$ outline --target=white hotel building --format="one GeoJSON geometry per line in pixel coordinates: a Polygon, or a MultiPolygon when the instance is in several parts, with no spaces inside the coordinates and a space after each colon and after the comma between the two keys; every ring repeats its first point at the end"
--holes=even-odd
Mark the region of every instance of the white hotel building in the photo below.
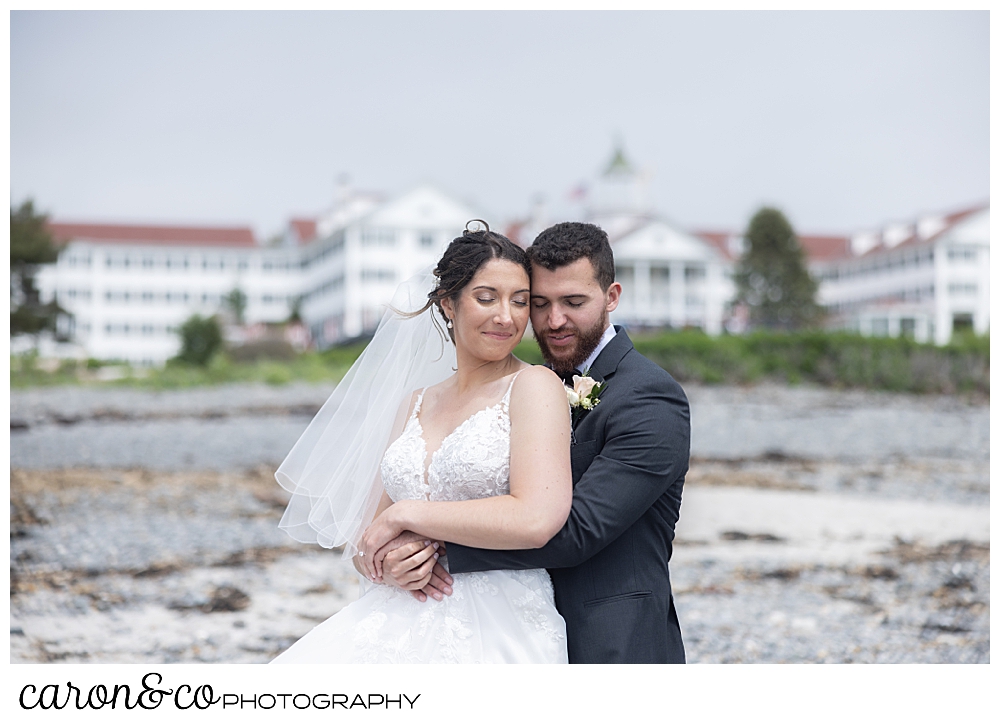
{"type": "MultiPolygon", "coordinates": [[[[891,224],[880,230],[847,236],[799,235],[810,272],[818,281],[818,302],[828,310],[828,326],[874,336],[909,336],[920,342],[947,343],[957,327],[983,334],[989,331],[989,301],[990,215],[988,202],[947,214],[926,215],[910,222],[891,224]]],[[[741,232],[689,231],[652,212],[646,191],[648,175],[633,168],[619,149],[594,185],[591,201],[581,216],[607,230],[615,256],[618,280],[623,284],[622,301],[611,319],[634,329],[699,327],[711,335],[742,330],[743,322],[732,305],[736,290],[732,275],[746,243],[741,232]]],[[[527,245],[546,224],[537,219],[512,226],[510,232],[527,245]]]]}
{"type": "Polygon", "coordinates": [[[373,331],[397,284],[438,259],[449,242],[460,234],[475,211],[431,186],[420,186],[387,203],[367,194],[343,194],[339,205],[317,220],[292,220],[280,246],[260,246],[249,228],[220,228],[67,223],[54,222],[49,225],[56,239],[65,244],[56,264],[44,267],[36,279],[43,301],[55,298],[73,317],[72,337],[76,348],[54,350],[57,354],[123,360],[142,365],[160,364],[179,351],[178,327],[192,314],[211,315],[224,310],[223,297],[238,288],[248,297],[244,316],[247,324],[285,321],[298,300],[302,319],[321,348],[373,331]]]}
{"type": "Polygon", "coordinates": [[[829,312],[831,326],[874,336],[909,336],[920,342],[948,343],[955,329],[966,329],[980,335],[989,332],[990,211],[988,202],[948,214],[923,216],[911,222],[888,225],[878,232],[856,234],[842,244],[838,250],[823,256],[813,255],[810,261],[811,272],[820,280],[818,300],[829,312]]]}
{"type": "MultiPolygon", "coordinates": [[[[212,315],[223,310],[223,297],[238,287],[247,297],[247,324],[286,321],[296,304],[315,345],[322,349],[373,332],[398,283],[438,259],[447,245],[480,212],[427,184],[389,200],[340,188],[334,208],[314,219],[292,219],[280,243],[261,247],[249,228],[210,228],[50,223],[56,238],[67,243],[56,264],[44,267],[37,280],[44,301],[54,297],[74,316],[76,351],[56,350],[56,354],[127,360],[135,364],[159,364],[179,352],[178,326],[192,314],[212,315]]],[[[828,309],[830,327],[853,330],[866,335],[910,336],[917,340],[946,344],[957,326],[982,334],[989,330],[989,203],[950,214],[923,217],[909,224],[893,224],[878,232],[843,236],[800,236],[812,274],[819,280],[819,301],[828,309]]],[[[697,327],[712,335],[741,331],[731,303],[736,291],[731,275],[746,243],[739,232],[691,232],[653,213],[646,197],[646,176],[634,170],[617,151],[580,216],[608,231],[624,293],[612,320],[634,330],[697,327]]],[[[508,225],[504,233],[526,247],[548,223],[537,208],[533,219],[508,225]]]]}
{"type": "MultiPolygon", "coordinates": [[[[872,336],[909,337],[920,343],[947,344],[955,329],[966,329],[980,335],[989,332],[990,211],[988,202],[947,214],[925,215],[909,222],[890,224],[877,231],[860,232],[850,236],[799,235],[810,273],[818,280],[817,301],[827,310],[826,326],[872,336]]],[[[695,235],[713,244],[728,259],[727,276],[734,269],[745,242],[740,234],[699,232],[695,235]]],[[[731,330],[737,326],[727,313],[723,323],[731,330]]]]}

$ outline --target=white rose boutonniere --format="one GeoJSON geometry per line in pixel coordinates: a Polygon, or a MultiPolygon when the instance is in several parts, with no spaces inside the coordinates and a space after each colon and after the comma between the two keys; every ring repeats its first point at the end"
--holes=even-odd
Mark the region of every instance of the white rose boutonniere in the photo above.
{"type": "Polygon", "coordinates": [[[590,377],[573,375],[573,387],[565,386],[569,405],[577,415],[579,410],[590,410],[600,402],[599,395],[603,385],[590,377]]]}

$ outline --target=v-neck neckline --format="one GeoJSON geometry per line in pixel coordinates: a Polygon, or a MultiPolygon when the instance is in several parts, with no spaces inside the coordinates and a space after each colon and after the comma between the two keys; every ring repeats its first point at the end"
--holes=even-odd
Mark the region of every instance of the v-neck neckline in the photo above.
{"type": "Polygon", "coordinates": [[[426,389],[422,390],[413,411],[411,420],[417,424],[417,435],[423,449],[422,461],[423,483],[427,491],[427,496],[429,500],[430,490],[430,470],[438,454],[444,447],[446,442],[460,430],[479,415],[503,406],[511,392],[516,378],[524,368],[511,375],[511,380],[503,396],[495,403],[472,413],[441,439],[436,449],[428,455],[426,441],[422,424],[419,417],[426,389]]]}
{"type": "MultiPolygon", "coordinates": [[[[437,455],[444,447],[446,442],[476,417],[484,413],[497,408],[503,404],[503,397],[501,400],[489,406],[476,411],[457,425],[454,429],[443,437],[435,450],[429,454],[427,442],[424,436],[424,431],[419,416],[419,409],[415,411],[413,418],[417,428],[417,436],[421,441],[423,449],[422,465],[423,469],[423,483],[429,490],[430,486],[429,474],[437,455]]],[[[428,489],[428,498],[430,492],[428,489]]]]}

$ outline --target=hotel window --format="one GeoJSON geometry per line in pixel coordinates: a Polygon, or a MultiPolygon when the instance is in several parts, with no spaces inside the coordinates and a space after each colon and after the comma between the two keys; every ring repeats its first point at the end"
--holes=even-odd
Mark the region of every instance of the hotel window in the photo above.
{"type": "Polygon", "coordinates": [[[390,269],[363,269],[361,274],[362,282],[368,282],[383,283],[395,281],[395,272],[390,269]]]}
{"type": "Polygon", "coordinates": [[[694,281],[703,280],[706,275],[706,271],[704,265],[689,265],[685,267],[685,281],[694,281]]]}
{"type": "Polygon", "coordinates": [[[363,229],[361,232],[361,242],[362,246],[393,246],[395,243],[395,232],[390,229],[363,229]]]}
{"type": "Polygon", "coordinates": [[[147,269],[155,267],[155,258],[146,256],[148,257],[143,257],[142,262],[142,267],[147,269]]]}
{"type": "Polygon", "coordinates": [[[422,233],[420,236],[420,242],[421,247],[428,248],[433,247],[434,243],[434,238],[433,234],[429,233],[422,233]]]}
{"type": "Polygon", "coordinates": [[[154,294],[150,291],[143,291],[142,294],[142,301],[146,303],[152,303],[154,300],[154,294]]]}
{"type": "Polygon", "coordinates": [[[969,247],[951,247],[948,252],[948,259],[952,261],[975,262],[977,257],[976,249],[969,247]]]}
{"type": "Polygon", "coordinates": [[[972,296],[976,294],[978,290],[977,285],[973,283],[951,283],[949,286],[949,294],[956,296],[972,296]]]}

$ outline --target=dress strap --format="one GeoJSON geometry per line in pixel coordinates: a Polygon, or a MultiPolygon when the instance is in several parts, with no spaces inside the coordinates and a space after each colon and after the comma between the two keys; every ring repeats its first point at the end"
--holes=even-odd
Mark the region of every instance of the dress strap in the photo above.
{"type": "Polygon", "coordinates": [[[504,409],[508,409],[511,393],[513,388],[514,382],[519,374],[524,370],[522,369],[515,373],[508,388],[501,401],[501,403],[504,409]]]}
{"type": "Polygon", "coordinates": [[[427,388],[425,386],[420,392],[417,399],[413,410],[411,413],[409,420],[411,421],[418,415],[421,405],[424,394],[427,388]]]}

